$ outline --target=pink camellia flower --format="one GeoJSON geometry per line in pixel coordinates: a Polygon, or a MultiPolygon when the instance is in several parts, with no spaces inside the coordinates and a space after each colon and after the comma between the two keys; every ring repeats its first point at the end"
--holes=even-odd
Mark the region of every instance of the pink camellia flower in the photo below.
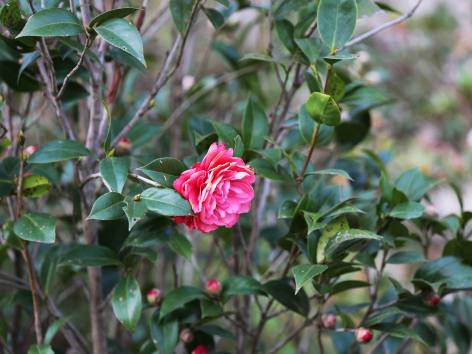
{"type": "Polygon", "coordinates": [[[189,216],[175,216],[174,220],[178,223],[185,223],[191,230],[195,228],[201,232],[208,233],[222,226],[229,228],[236,224],[241,213],[247,213],[250,209],[250,203],[254,196],[254,192],[251,185],[256,180],[251,166],[245,164],[241,158],[233,157],[233,149],[226,149],[224,144],[213,143],[202,161],[193,165],[189,170],[184,171],[174,183],[175,190],[188,200],[195,215],[189,216]]]}
{"type": "Polygon", "coordinates": [[[210,352],[208,348],[204,345],[198,345],[192,352],[192,354],[209,354],[210,352]]]}
{"type": "Polygon", "coordinates": [[[221,291],[221,285],[219,281],[214,279],[207,282],[206,286],[208,293],[212,294],[213,295],[218,295],[221,291]]]}

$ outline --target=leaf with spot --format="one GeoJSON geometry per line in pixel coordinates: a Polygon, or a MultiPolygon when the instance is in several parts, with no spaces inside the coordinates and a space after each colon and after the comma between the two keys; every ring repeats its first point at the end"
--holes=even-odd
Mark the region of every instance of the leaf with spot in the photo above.
{"type": "Polygon", "coordinates": [[[139,285],[133,275],[129,275],[120,280],[113,292],[112,305],[114,313],[118,320],[122,323],[124,327],[131,331],[134,331],[141,316],[142,304],[142,297],[139,285]]]}
{"type": "Polygon", "coordinates": [[[323,123],[330,126],[334,126],[338,125],[341,121],[341,114],[338,106],[335,101],[330,95],[324,94],[320,92],[313,92],[310,96],[306,103],[306,110],[308,114],[315,122],[319,123],[323,123]]]}
{"type": "Polygon", "coordinates": [[[146,62],[144,56],[143,45],[141,35],[135,26],[131,23],[121,18],[113,18],[106,21],[94,28],[100,37],[113,46],[118,48],[137,59],[142,64],[146,67],[146,62]]]}
{"type": "Polygon", "coordinates": [[[15,233],[21,238],[28,241],[33,241],[43,243],[55,243],[55,234],[56,220],[53,216],[43,213],[28,213],[30,214],[25,214],[19,219],[15,223],[13,228],[15,233]]]}
{"type": "Polygon", "coordinates": [[[365,240],[369,240],[382,241],[383,237],[372,232],[366,230],[352,229],[342,230],[336,233],[334,237],[330,238],[327,245],[325,249],[326,256],[329,257],[336,251],[339,251],[339,248],[343,249],[347,246],[353,241],[365,240]]]}
{"type": "Polygon", "coordinates": [[[24,177],[22,185],[22,195],[26,197],[33,198],[37,198],[49,192],[51,185],[47,178],[39,175],[30,175],[24,177]]]}
{"type": "Polygon", "coordinates": [[[126,197],[124,201],[125,205],[123,206],[123,210],[126,215],[128,220],[129,230],[133,228],[136,223],[144,218],[147,209],[146,205],[144,201],[138,200],[134,200],[134,198],[126,197]]]}
{"type": "Polygon", "coordinates": [[[299,265],[292,268],[292,272],[294,276],[296,285],[295,296],[303,286],[309,282],[316,276],[326,270],[329,266],[323,265],[302,264],[304,265],[299,265]]]}
{"type": "Polygon", "coordinates": [[[327,224],[323,231],[322,235],[319,240],[317,248],[317,255],[316,257],[317,263],[324,263],[326,259],[326,249],[331,238],[335,237],[338,232],[349,229],[349,225],[345,216],[340,216],[327,224]]]}

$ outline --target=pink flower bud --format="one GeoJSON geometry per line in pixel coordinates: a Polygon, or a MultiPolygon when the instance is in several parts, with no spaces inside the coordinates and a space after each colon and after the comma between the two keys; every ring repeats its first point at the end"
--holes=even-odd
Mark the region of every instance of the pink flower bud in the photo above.
{"type": "Polygon", "coordinates": [[[149,303],[154,305],[159,303],[161,300],[161,292],[159,289],[155,288],[152,289],[147,292],[147,299],[149,303]]]}
{"type": "Polygon", "coordinates": [[[194,337],[193,332],[188,328],[184,328],[180,333],[180,338],[182,342],[186,343],[190,343],[193,341],[194,337]]]}
{"type": "Polygon", "coordinates": [[[28,170],[25,174],[24,172],[24,177],[30,176],[31,174],[30,170],[29,172],[28,170]]]}
{"type": "Polygon", "coordinates": [[[24,151],[26,155],[26,157],[28,157],[32,155],[38,148],[39,147],[35,145],[31,145],[27,147],[26,147],[24,151]]]}
{"type": "Polygon", "coordinates": [[[210,352],[208,348],[204,345],[198,345],[192,352],[192,354],[209,354],[210,352]]]}
{"type": "Polygon", "coordinates": [[[427,305],[435,307],[436,306],[440,303],[441,299],[440,295],[434,292],[429,292],[431,293],[427,293],[424,297],[424,303],[427,305]]]}
{"type": "Polygon", "coordinates": [[[360,343],[368,343],[372,340],[373,336],[373,334],[369,329],[363,328],[361,327],[356,330],[355,335],[356,341],[360,343]]]}
{"type": "Polygon", "coordinates": [[[323,314],[321,320],[322,318],[322,323],[324,328],[329,329],[334,329],[336,324],[336,318],[333,314],[329,313],[325,314],[323,314]]]}
{"type": "Polygon", "coordinates": [[[206,286],[208,293],[212,294],[213,295],[218,295],[221,291],[221,285],[219,281],[217,280],[211,280],[209,281],[208,281],[206,286]]]}
{"type": "Polygon", "coordinates": [[[131,151],[131,142],[130,140],[126,138],[122,138],[118,143],[116,146],[115,151],[115,155],[118,156],[129,155],[131,151]]]}

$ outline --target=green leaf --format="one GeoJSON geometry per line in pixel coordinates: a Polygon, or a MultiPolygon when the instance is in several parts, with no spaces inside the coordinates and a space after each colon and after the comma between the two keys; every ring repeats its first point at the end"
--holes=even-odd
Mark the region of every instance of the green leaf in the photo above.
{"type": "Polygon", "coordinates": [[[349,290],[362,287],[366,287],[370,286],[370,283],[362,281],[356,280],[346,280],[337,283],[333,286],[331,288],[329,293],[331,297],[332,296],[339,293],[349,290]]]}
{"type": "Polygon", "coordinates": [[[402,203],[395,206],[389,214],[390,216],[394,218],[405,219],[410,219],[417,218],[422,216],[425,210],[424,206],[422,204],[414,202],[409,202],[405,203],[402,203]]]}
{"type": "Polygon", "coordinates": [[[290,284],[288,279],[282,279],[280,280],[273,280],[268,282],[263,285],[264,290],[277,301],[286,307],[290,310],[297,312],[303,316],[307,316],[309,312],[309,303],[308,298],[304,291],[298,292],[298,294],[294,296],[294,289],[290,284]]]}
{"type": "Polygon", "coordinates": [[[99,97],[101,101],[104,106],[107,116],[107,123],[108,121],[107,128],[107,132],[104,143],[103,148],[106,155],[107,156],[108,156],[110,152],[111,138],[111,125],[112,119],[108,104],[106,102],[103,98],[99,96],[99,97]]]}
{"type": "Polygon", "coordinates": [[[330,218],[349,213],[360,213],[365,214],[365,212],[357,207],[355,206],[348,205],[336,209],[326,214],[324,214],[323,213],[322,218],[330,218]]]}
{"type": "Polygon", "coordinates": [[[231,125],[227,123],[223,122],[219,122],[211,121],[212,124],[218,136],[222,141],[226,143],[227,147],[231,147],[234,148],[235,146],[235,140],[239,135],[235,128],[231,125]]]}
{"type": "Polygon", "coordinates": [[[294,216],[295,210],[297,206],[297,202],[296,202],[292,200],[286,200],[281,203],[278,213],[278,218],[291,218],[294,216]]]}
{"type": "Polygon", "coordinates": [[[14,227],[14,232],[21,238],[28,241],[33,241],[43,243],[55,243],[55,235],[56,219],[52,216],[42,213],[28,213],[30,214],[25,214],[19,219],[15,222],[14,227]]]}
{"type": "Polygon", "coordinates": [[[147,208],[145,202],[140,200],[136,201],[134,198],[126,197],[124,201],[125,205],[123,206],[123,210],[126,215],[128,220],[129,230],[133,228],[136,223],[144,218],[147,208]]]}
{"type": "Polygon", "coordinates": [[[54,354],[54,351],[52,350],[50,345],[46,344],[35,344],[30,347],[28,351],[28,354],[54,354]]]}
{"type": "Polygon", "coordinates": [[[184,257],[186,260],[190,261],[192,254],[192,245],[188,239],[183,235],[177,233],[172,236],[168,242],[169,247],[175,252],[180,255],[184,257]]]}
{"type": "Polygon", "coordinates": [[[353,241],[362,240],[374,240],[379,241],[383,240],[383,237],[372,232],[366,230],[352,229],[344,230],[339,232],[332,238],[329,241],[325,251],[328,256],[334,253],[334,251],[344,243],[353,241]]]}
{"type": "Polygon", "coordinates": [[[410,337],[421,342],[425,344],[424,340],[420,336],[415,330],[408,327],[402,324],[396,323],[379,323],[371,327],[371,328],[382,332],[387,334],[391,336],[401,338],[410,337]]]}
{"type": "Polygon", "coordinates": [[[321,53],[322,45],[321,41],[317,38],[313,37],[309,38],[297,38],[296,37],[295,42],[302,51],[307,57],[311,63],[315,63],[321,53]]]}
{"type": "Polygon", "coordinates": [[[265,159],[254,159],[249,162],[249,164],[254,170],[257,175],[261,175],[269,179],[288,182],[291,181],[291,176],[286,173],[280,173],[285,170],[279,168],[275,168],[272,163],[265,159]]]}
{"type": "MultiPolygon", "coordinates": [[[[32,52],[34,53],[29,53],[24,55],[23,57],[23,61],[18,72],[17,78],[17,82],[19,85],[21,76],[25,69],[38,58],[39,58],[39,53],[37,52],[32,52]]],[[[14,0],[13,0],[11,1],[16,1],[14,0]]]]}
{"type": "Polygon", "coordinates": [[[308,227],[307,234],[308,235],[313,232],[317,230],[322,229],[326,226],[326,224],[320,223],[317,222],[321,215],[320,213],[315,213],[304,211],[303,210],[304,217],[308,227]]]}
{"type": "Polygon", "coordinates": [[[333,65],[338,62],[340,61],[347,60],[351,60],[355,59],[359,57],[359,55],[353,54],[346,52],[343,52],[339,53],[322,57],[324,58],[322,59],[328,63],[328,64],[333,65]]]}
{"type": "Polygon", "coordinates": [[[170,0],[169,6],[172,17],[177,28],[181,34],[185,33],[186,29],[189,24],[193,6],[193,2],[186,0],[170,0]]]}
{"type": "Polygon", "coordinates": [[[349,229],[349,225],[345,216],[341,216],[327,224],[323,231],[322,235],[319,240],[317,248],[317,254],[316,259],[317,263],[324,263],[326,259],[326,249],[328,245],[329,240],[334,237],[340,232],[349,229]]]}
{"type": "Polygon", "coordinates": [[[49,294],[50,289],[53,281],[53,279],[57,272],[57,266],[59,262],[59,258],[57,254],[58,247],[51,247],[46,253],[40,269],[40,283],[43,285],[45,294],[49,294]]]}
{"type": "Polygon", "coordinates": [[[409,197],[413,201],[417,201],[421,199],[427,191],[439,183],[432,180],[421,173],[418,168],[413,168],[403,173],[395,182],[394,186],[399,190],[409,197]]]}
{"type": "Polygon", "coordinates": [[[329,78],[326,90],[326,94],[330,95],[334,100],[336,102],[340,101],[343,97],[346,91],[345,83],[344,82],[339,75],[334,72],[332,72],[330,78],[329,78]]]}
{"type": "Polygon", "coordinates": [[[24,177],[22,187],[22,195],[26,197],[35,198],[39,197],[49,192],[51,185],[46,177],[38,175],[30,175],[24,177]]]}
{"type": "Polygon", "coordinates": [[[123,208],[124,202],[123,203],[124,198],[121,194],[114,192],[109,192],[99,197],[95,202],[89,215],[86,219],[107,220],[112,220],[121,218],[124,214],[123,208]]]}
{"type": "Polygon", "coordinates": [[[320,265],[302,264],[304,265],[299,265],[292,268],[292,272],[294,276],[296,285],[295,296],[304,285],[312,280],[312,278],[326,270],[329,267],[325,265],[320,265]]]}
{"type": "Polygon", "coordinates": [[[356,0],[358,9],[358,16],[359,18],[366,17],[370,16],[381,10],[372,0],[356,0]]]}
{"type": "Polygon", "coordinates": [[[393,264],[404,264],[409,263],[426,262],[426,260],[422,254],[416,252],[410,251],[406,251],[402,252],[398,252],[389,257],[386,263],[393,264]]]}
{"type": "Polygon", "coordinates": [[[341,121],[341,115],[338,107],[336,103],[332,97],[328,95],[318,92],[313,92],[306,103],[306,110],[310,117],[318,123],[323,123],[330,126],[334,126],[338,125],[341,121]]]}
{"type": "Polygon", "coordinates": [[[353,179],[346,171],[338,169],[327,169],[323,170],[313,171],[305,173],[305,176],[312,175],[319,175],[317,174],[324,175],[339,175],[353,181],[353,179]]]}
{"type": "Polygon", "coordinates": [[[175,180],[180,176],[182,172],[186,170],[185,165],[180,161],[174,158],[168,157],[163,158],[159,158],[154,160],[148,164],[137,169],[148,175],[152,179],[162,185],[172,188],[175,180]]]}
{"type": "Polygon", "coordinates": [[[6,28],[13,34],[15,34],[22,29],[23,25],[23,21],[21,17],[21,13],[20,8],[16,0],[9,0],[3,7],[0,12],[0,21],[2,25],[6,28]]]}
{"type": "Polygon", "coordinates": [[[377,6],[381,9],[385,11],[394,13],[395,14],[401,15],[402,13],[384,2],[378,1],[374,1],[377,6]]]}
{"type": "Polygon", "coordinates": [[[159,351],[159,353],[166,354],[172,354],[177,344],[179,333],[179,322],[175,319],[169,318],[161,320],[159,319],[163,317],[161,311],[156,310],[152,316],[151,321],[151,336],[156,347],[159,351]]]}
{"type": "Polygon", "coordinates": [[[216,29],[220,28],[224,23],[225,19],[223,15],[218,11],[212,8],[208,8],[202,7],[203,11],[214,27],[216,29]]]}
{"type": "Polygon", "coordinates": [[[171,312],[183,306],[187,303],[193,300],[205,298],[205,295],[202,290],[196,287],[190,286],[181,286],[170,291],[166,296],[163,301],[161,308],[161,312],[160,317],[161,319],[171,312]]]}
{"type": "Polygon", "coordinates": [[[285,67],[289,63],[286,61],[278,59],[276,59],[270,56],[262,54],[256,53],[248,53],[250,54],[245,54],[240,60],[239,58],[240,61],[251,60],[267,62],[281,65],[285,67]]]}
{"type": "Polygon", "coordinates": [[[253,97],[250,97],[247,103],[242,122],[242,135],[244,146],[248,149],[258,150],[263,147],[264,141],[263,137],[267,135],[268,129],[268,121],[265,113],[262,107],[255,101],[253,97]]]}
{"type": "Polygon", "coordinates": [[[296,50],[297,46],[294,40],[294,26],[289,20],[285,19],[279,19],[275,21],[275,29],[277,33],[279,38],[283,44],[289,51],[292,55],[296,50]]]}
{"type": "Polygon", "coordinates": [[[60,258],[60,264],[65,264],[89,267],[99,267],[116,265],[120,265],[121,263],[117,257],[116,253],[112,250],[106,247],[102,246],[88,245],[76,244],[69,247],[60,258]]]}
{"type": "Polygon", "coordinates": [[[28,158],[28,163],[35,164],[43,164],[47,163],[63,161],[77,158],[85,156],[89,156],[91,153],[88,149],[81,144],[76,141],[70,140],[55,140],[42,146],[28,158]]]}
{"type": "Polygon", "coordinates": [[[222,293],[224,296],[241,295],[260,294],[263,290],[263,286],[255,279],[251,277],[247,276],[233,276],[224,280],[222,284],[222,293]]]}
{"type": "Polygon", "coordinates": [[[31,16],[28,20],[22,31],[20,33],[16,38],[28,36],[37,36],[44,37],[55,36],[72,36],[84,33],[84,30],[81,23],[76,16],[66,9],[60,8],[53,8],[49,9],[41,10],[31,16]]]}
{"type": "Polygon", "coordinates": [[[44,342],[45,344],[49,345],[57,333],[65,323],[69,320],[68,317],[62,317],[57,320],[51,324],[47,330],[44,338],[44,342]]]}
{"type": "Polygon", "coordinates": [[[100,173],[105,182],[109,185],[113,192],[121,193],[127,179],[130,162],[129,158],[125,157],[108,157],[100,162],[99,167],[100,173]]]}
{"type": "Polygon", "coordinates": [[[142,307],[142,297],[139,285],[133,275],[129,275],[120,280],[113,291],[112,304],[113,310],[116,317],[123,325],[126,328],[130,331],[134,331],[140,319],[142,307]]]}
{"type": "Polygon", "coordinates": [[[147,208],[151,211],[162,215],[173,216],[181,216],[190,215],[192,212],[190,205],[187,200],[182,197],[179,193],[174,190],[170,189],[160,188],[149,188],[144,191],[141,195],[141,199],[146,203],[147,208]]]}
{"type": "Polygon", "coordinates": [[[363,326],[370,327],[383,321],[393,316],[398,315],[405,314],[405,312],[397,307],[393,306],[392,307],[388,307],[378,312],[371,316],[365,321],[363,322],[363,326]]]}
{"type": "Polygon", "coordinates": [[[208,317],[217,317],[221,316],[223,312],[220,306],[216,303],[212,301],[206,299],[202,299],[200,302],[201,311],[202,315],[202,319],[208,317]]]}
{"type": "Polygon", "coordinates": [[[116,18],[123,18],[139,10],[139,8],[127,7],[123,7],[125,8],[121,8],[113,9],[111,10],[100,14],[96,16],[90,21],[89,26],[90,27],[92,27],[96,25],[99,25],[108,20],[116,18]]]}
{"type": "Polygon", "coordinates": [[[355,0],[320,0],[317,13],[318,29],[321,38],[325,44],[329,47],[332,52],[341,47],[350,39],[355,29],[357,17],[357,5],[355,0]]]}
{"type": "Polygon", "coordinates": [[[105,41],[127,53],[135,58],[146,67],[146,63],[143,52],[143,45],[140,33],[132,23],[120,18],[114,18],[104,22],[95,28],[95,30],[105,41]]]}

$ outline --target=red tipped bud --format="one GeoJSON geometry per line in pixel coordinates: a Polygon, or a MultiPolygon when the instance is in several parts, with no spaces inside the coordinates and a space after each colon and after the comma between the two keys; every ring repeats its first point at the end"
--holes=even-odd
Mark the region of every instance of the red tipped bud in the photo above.
{"type": "Polygon", "coordinates": [[[355,335],[356,341],[360,343],[368,343],[372,340],[373,336],[373,334],[369,329],[363,328],[361,327],[356,330],[355,335]]]}
{"type": "Polygon", "coordinates": [[[29,172],[28,170],[24,175],[24,177],[30,176],[31,174],[30,170],[29,172]]]}
{"type": "Polygon", "coordinates": [[[426,294],[426,296],[424,297],[424,301],[426,305],[432,306],[434,307],[438,305],[440,303],[441,299],[440,295],[434,292],[433,292],[426,294]]]}
{"type": "Polygon", "coordinates": [[[126,138],[122,138],[118,143],[116,146],[115,151],[115,155],[118,156],[129,155],[131,151],[131,142],[130,140],[126,138]]]}
{"type": "Polygon", "coordinates": [[[210,352],[208,348],[204,345],[198,345],[192,352],[192,354],[209,354],[210,352]]]}
{"type": "Polygon", "coordinates": [[[327,329],[334,329],[336,324],[336,318],[333,314],[329,313],[327,314],[323,314],[321,319],[322,321],[323,327],[327,329]]]}
{"type": "Polygon", "coordinates": [[[208,293],[212,294],[213,295],[218,295],[221,291],[221,285],[219,281],[217,280],[211,280],[209,281],[208,281],[206,286],[208,293]]]}
{"type": "Polygon", "coordinates": [[[31,156],[38,148],[39,147],[35,145],[31,145],[27,147],[26,147],[24,151],[24,153],[26,156],[27,157],[31,156]]]}
{"type": "Polygon", "coordinates": [[[193,332],[188,328],[184,328],[180,333],[180,338],[182,342],[186,343],[190,343],[193,341],[194,337],[193,332]]]}
{"type": "Polygon", "coordinates": [[[159,289],[155,288],[152,289],[147,292],[147,299],[150,304],[159,304],[159,303],[161,300],[161,292],[159,289]]]}

